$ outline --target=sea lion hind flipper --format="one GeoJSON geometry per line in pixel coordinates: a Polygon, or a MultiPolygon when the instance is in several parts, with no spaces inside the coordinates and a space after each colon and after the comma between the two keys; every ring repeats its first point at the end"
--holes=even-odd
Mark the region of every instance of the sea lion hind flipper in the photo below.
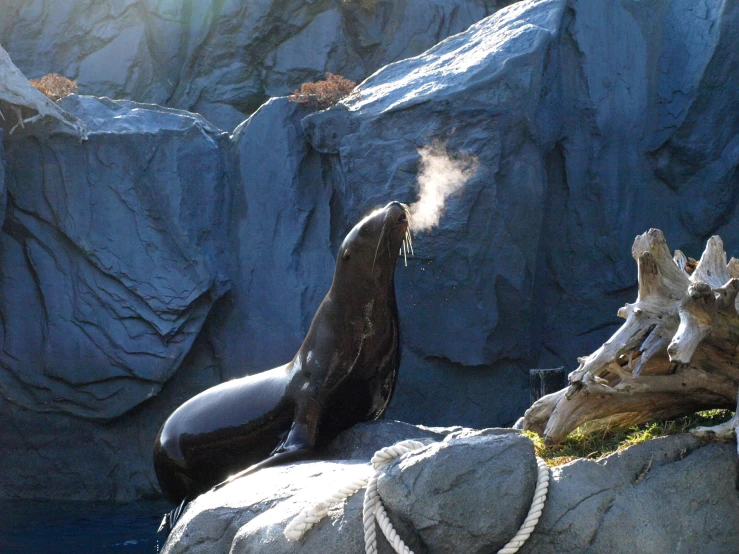
{"type": "Polygon", "coordinates": [[[190,497],[185,497],[179,505],[169,512],[165,513],[156,534],[160,534],[164,530],[166,534],[165,537],[168,537],[177,522],[180,518],[188,502],[190,501],[190,497]]]}

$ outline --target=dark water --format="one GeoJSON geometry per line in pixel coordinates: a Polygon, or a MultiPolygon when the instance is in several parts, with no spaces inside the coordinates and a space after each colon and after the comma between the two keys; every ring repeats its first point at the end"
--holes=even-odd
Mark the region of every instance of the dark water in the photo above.
{"type": "Polygon", "coordinates": [[[161,546],[162,537],[156,537],[155,533],[164,512],[172,508],[164,501],[123,504],[108,502],[11,501],[10,501],[0,501],[0,554],[76,554],[80,553],[155,554],[161,546]]]}

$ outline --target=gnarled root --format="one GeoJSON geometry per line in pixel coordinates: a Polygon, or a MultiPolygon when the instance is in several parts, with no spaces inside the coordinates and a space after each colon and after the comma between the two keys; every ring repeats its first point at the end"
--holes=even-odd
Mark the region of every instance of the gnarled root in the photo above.
{"type": "Polygon", "coordinates": [[[694,436],[705,440],[728,440],[737,439],[737,452],[739,456],[739,394],[738,392],[737,405],[735,415],[728,421],[715,426],[705,427],[698,427],[690,431],[694,436]]]}
{"type": "Polygon", "coordinates": [[[618,314],[626,320],[620,329],[594,353],[579,360],[580,366],[570,374],[568,389],[540,398],[524,415],[524,427],[542,435],[546,443],[559,443],[569,432],[586,424],[589,429],[640,423],[656,417],[671,418],[708,408],[735,406],[739,381],[737,354],[739,347],[739,315],[735,306],[739,289],[739,261],[732,259],[728,264],[721,239],[716,235],[709,240],[704,254],[691,273],[689,260],[678,250],[671,256],[662,232],[652,229],[636,238],[631,252],[638,264],[639,291],[636,302],[620,309],[618,314]]]}

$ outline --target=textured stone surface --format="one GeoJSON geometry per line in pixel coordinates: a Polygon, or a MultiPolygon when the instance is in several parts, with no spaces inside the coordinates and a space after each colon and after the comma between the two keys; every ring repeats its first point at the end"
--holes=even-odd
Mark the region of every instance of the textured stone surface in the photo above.
{"type": "Polygon", "coordinates": [[[200,112],[220,127],[230,131],[269,96],[285,95],[303,82],[321,77],[327,71],[359,81],[383,65],[420,53],[446,37],[462,31],[511,0],[380,0],[371,11],[361,8],[359,1],[323,0],[260,0],[249,2],[150,0],[77,0],[61,3],[50,0],[1,0],[0,41],[23,72],[32,79],[53,71],[77,80],[82,93],[151,102],[200,112]]]}
{"type": "Polygon", "coordinates": [[[155,394],[174,373],[190,349],[213,303],[229,286],[216,261],[224,236],[224,135],[196,115],[153,107],[84,97],[68,97],[62,105],[89,124],[90,138],[81,145],[75,137],[60,134],[46,137],[19,133],[6,143],[7,181],[10,198],[0,251],[0,308],[4,324],[0,333],[0,391],[8,401],[39,411],[59,411],[89,418],[107,419],[118,416],[155,394]]]}
{"type": "Polygon", "coordinates": [[[204,388],[217,384],[223,378],[210,359],[210,349],[198,338],[174,378],[169,381],[158,395],[111,421],[101,422],[55,412],[39,412],[26,409],[0,396],[0,442],[3,454],[0,458],[0,499],[114,500],[124,502],[161,496],[152,464],[152,445],[157,432],[167,415],[183,402],[204,388]]]}
{"type": "Polygon", "coordinates": [[[739,494],[737,490],[737,459],[734,445],[712,444],[701,447],[689,434],[652,440],[608,457],[601,461],[579,460],[553,470],[548,501],[536,530],[520,553],[525,554],[542,552],[561,553],[580,552],[615,553],[647,552],[657,554],[700,552],[734,552],[737,547],[737,529],[739,525],[739,494]]]}
{"type": "MultiPolygon", "coordinates": [[[[591,552],[595,554],[646,552],[658,554],[697,552],[734,552],[739,514],[736,455],[732,445],[702,445],[687,434],[648,441],[598,461],[580,460],[551,470],[550,490],[539,525],[520,552],[591,552]]],[[[495,552],[515,534],[528,511],[536,479],[536,467],[532,444],[520,435],[493,430],[473,431],[468,429],[455,432],[391,463],[377,485],[396,531],[415,552],[495,552]]],[[[210,552],[285,554],[293,552],[364,553],[361,510],[362,492],[335,508],[297,543],[288,542],[283,535],[284,527],[313,499],[324,496],[340,484],[363,474],[367,467],[357,461],[309,462],[265,470],[198,498],[189,507],[162,551],[172,554],[210,552]]],[[[366,430],[375,429],[381,437],[394,421],[362,426],[366,430]]],[[[383,537],[378,539],[379,553],[393,552],[383,537]]]]}
{"type": "Polygon", "coordinates": [[[544,234],[538,288],[541,305],[552,306],[541,328],[542,367],[563,365],[574,369],[576,356],[589,353],[617,329],[616,309],[636,297],[635,267],[629,250],[635,236],[652,227],[662,229],[671,247],[698,257],[709,235],[720,234],[731,256],[739,249],[739,219],[735,213],[739,156],[736,145],[739,122],[736,111],[739,77],[731,60],[739,45],[739,37],[733,30],[739,22],[739,6],[732,0],[697,4],[689,2],[658,2],[650,7],[624,2],[571,2],[559,32],[558,49],[546,71],[538,127],[548,180],[546,228],[552,231],[544,234]]]}
{"type": "Polygon", "coordinates": [[[454,433],[442,442],[410,454],[389,466],[385,475],[378,480],[378,490],[386,507],[394,516],[394,525],[399,530],[402,522],[405,530],[401,535],[419,543],[414,550],[440,554],[457,551],[472,552],[497,552],[515,535],[529,508],[535,489],[537,468],[532,442],[516,433],[504,434],[488,434],[484,431],[476,432],[454,433]]]}
{"type": "Polygon", "coordinates": [[[231,143],[235,172],[233,207],[230,216],[230,249],[234,255],[229,269],[234,288],[227,305],[218,315],[218,329],[211,332],[217,354],[228,372],[234,376],[257,370],[268,369],[289,361],[300,347],[315,312],[330,286],[335,262],[329,241],[331,186],[320,179],[321,160],[302,137],[299,122],[307,113],[302,106],[281,98],[271,100],[235,131],[231,143]]]}

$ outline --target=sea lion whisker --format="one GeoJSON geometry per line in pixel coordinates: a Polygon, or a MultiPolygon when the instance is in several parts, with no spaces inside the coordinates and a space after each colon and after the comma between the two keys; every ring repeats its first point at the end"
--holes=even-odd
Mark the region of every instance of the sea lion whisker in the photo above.
{"type": "Polygon", "coordinates": [[[402,244],[402,247],[404,259],[404,264],[407,268],[407,261],[406,248],[406,244],[405,239],[402,244]]]}

